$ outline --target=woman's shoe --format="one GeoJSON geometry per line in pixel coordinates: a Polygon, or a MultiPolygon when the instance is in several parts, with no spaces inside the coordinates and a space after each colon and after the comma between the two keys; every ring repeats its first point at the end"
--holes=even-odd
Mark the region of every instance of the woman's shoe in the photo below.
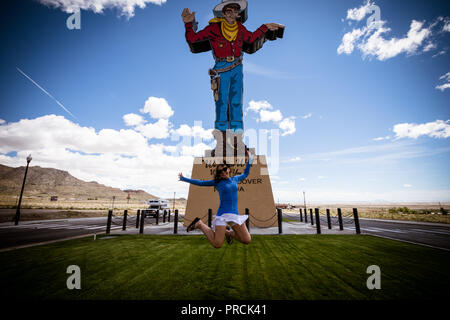
{"type": "Polygon", "coordinates": [[[193,231],[195,228],[195,224],[201,219],[197,217],[196,217],[187,228],[187,232],[193,231]]]}

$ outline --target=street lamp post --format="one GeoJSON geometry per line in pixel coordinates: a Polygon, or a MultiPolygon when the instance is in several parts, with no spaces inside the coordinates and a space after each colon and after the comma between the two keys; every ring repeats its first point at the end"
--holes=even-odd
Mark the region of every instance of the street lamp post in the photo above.
{"type": "Polygon", "coordinates": [[[24,187],[26,179],[28,168],[30,163],[32,159],[31,154],[25,159],[27,160],[27,164],[24,177],[20,195],[18,205],[16,210],[15,221],[15,225],[18,225],[20,217],[20,209],[24,187]]]}

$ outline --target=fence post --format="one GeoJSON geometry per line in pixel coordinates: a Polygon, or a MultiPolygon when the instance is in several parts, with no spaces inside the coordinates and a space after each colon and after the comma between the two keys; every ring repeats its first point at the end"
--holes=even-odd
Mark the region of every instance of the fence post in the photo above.
{"type": "Polygon", "coordinates": [[[127,210],[124,210],[123,221],[122,231],[125,231],[126,230],[127,216],[127,210]]]}
{"type": "Polygon", "coordinates": [[[174,218],[174,234],[177,234],[178,220],[178,209],[175,209],[174,218]]]}
{"type": "Polygon", "coordinates": [[[170,223],[171,210],[169,208],[168,211],[168,222],[170,223]]]}
{"type": "Polygon", "coordinates": [[[317,234],[321,234],[320,220],[319,209],[317,208],[315,208],[315,212],[316,224],[317,234]]]}
{"type": "Polygon", "coordinates": [[[246,226],[248,231],[250,231],[249,220],[250,219],[249,212],[249,208],[246,208],[245,211],[246,216],[247,214],[246,226]]]}
{"type": "Polygon", "coordinates": [[[165,208],[163,214],[163,223],[165,223],[166,216],[167,212],[165,208]]]}
{"type": "Polygon", "coordinates": [[[314,225],[313,211],[311,207],[310,209],[310,213],[311,225],[314,225]]]}
{"type": "Polygon", "coordinates": [[[278,224],[279,234],[282,234],[282,209],[280,208],[277,209],[278,219],[278,224]]]}
{"type": "Polygon", "coordinates": [[[159,210],[160,209],[156,210],[156,225],[159,225],[159,210]]]}
{"type": "Polygon", "coordinates": [[[343,226],[342,217],[341,208],[339,208],[337,209],[338,215],[339,226],[340,230],[343,230],[343,226]]]}
{"type": "Polygon", "coordinates": [[[304,211],[305,217],[305,223],[308,223],[307,216],[307,210],[306,207],[304,211]]]}
{"type": "Polygon", "coordinates": [[[357,208],[353,208],[353,212],[355,224],[356,232],[358,234],[360,234],[360,228],[358,215],[357,208]]]}
{"type": "Polygon", "coordinates": [[[299,210],[300,222],[304,221],[303,220],[302,213],[302,209],[300,208],[299,210]]]}
{"type": "Polygon", "coordinates": [[[212,210],[210,207],[208,210],[208,227],[211,228],[212,216],[212,210]]]}
{"type": "Polygon", "coordinates": [[[109,234],[110,232],[112,217],[112,212],[114,211],[110,210],[109,209],[108,214],[107,223],[106,234],[109,234]]]}
{"type": "Polygon", "coordinates": [[[331,223],[330,211],[331,210],[327,209],[326,210],[327,217],[328,229],[331,229],[332,228],[331,223]]]}
{"type": "Polygon", "coordinates": [[[139,233],[142,234],[143,234],[144,229],[145,217],[145,211],[143,210],[141,214],[140,223],[140,229],[139,233]]]}

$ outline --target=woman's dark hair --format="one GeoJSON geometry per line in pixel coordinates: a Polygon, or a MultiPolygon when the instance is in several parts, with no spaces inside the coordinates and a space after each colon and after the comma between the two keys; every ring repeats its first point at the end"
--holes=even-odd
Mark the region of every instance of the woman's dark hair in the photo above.
{"type": "Polygon", "coordinates": [[[230,168],[227,164],[218,164],[216,168],[215,176],[214,177],[214,181],[217,183],[222,180],[221,175],[222,171],[227,170],[230,168]]]}

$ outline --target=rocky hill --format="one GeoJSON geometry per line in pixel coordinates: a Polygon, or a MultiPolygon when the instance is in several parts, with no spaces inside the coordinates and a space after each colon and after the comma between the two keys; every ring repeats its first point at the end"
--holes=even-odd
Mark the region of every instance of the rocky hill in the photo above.
{"type": "MultiPolygon", "coordinates": [[[[77,199],[96,198],[100,199],[111,198],[114,196],[119,199],[125,199],[129,193],[133,199],[145,200],[159,198],[142,190],[123,190],[106,186],[98,183],[94,181],[90,182],[86,182],[74,177],[66,171],[50,168],[44,168],[37,166],[31,166],[28,170],[25,188],[27,196],[58,196],[58,198],[70,198],[77,199]]],[[[0,195],[19,195],[25,171],[25,167],[18,167],[16,168],[0,165],[0,195]]]]}

